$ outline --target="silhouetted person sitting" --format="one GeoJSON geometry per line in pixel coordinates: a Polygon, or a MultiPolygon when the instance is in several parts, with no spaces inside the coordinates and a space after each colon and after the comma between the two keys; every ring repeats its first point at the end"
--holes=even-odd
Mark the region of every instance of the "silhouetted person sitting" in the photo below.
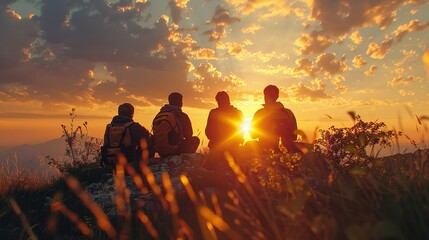
{"type": "Polygon", "coordinates": [[[277,101],[279,94],[279,89],[273,85],[269,85],[264,90],[264,99],[265,103],[263,108],[258,110],[254,115],[252,120],[250,136],[255,139],[255,138],[259,138],[259,147],[262,149],[271,149],[275,151],[279,150],[278,146],[281,144],[288,149],[289,152],[297,152],[299,151],[294,142],[297,138],[296,129],[297,131],[297,124],[296,119],[292,111],[284,107],[282,103],[277,101]]]}
{"type": "Polygon", "coordinates": [[[229,96],[225,91],[217,92],[216,99],[219,107],[211,110],[208,117],[205,133],[209,141],[210,156],[205,166],[209,168],[216,168],[216,165],[223,164],[225,163],[224,158],[224,152],[227,151],[234,155],[235,155],[243,141],[243,132],[241,131],[241,127],[243,120],[243,116],[241,111],[231,105],[229,96]]]}
{"type": "Polygon", "coordinates": [[[155,117],[153,121],[154,147],[155,151],[161,156],[164,157],[172,155],[179,155],[183,153],[194,153],[198,147],[200,142],[199,138],[193,135],[192,125],[189,117],[186,113],[182,112],[183,101],[183,97],[180,93],[174,92],[168,96],[169,104],[164,105],[160,110],[160,111],[155,117]]]}
{"type": "Polygon", "coordinates": [[[143,152],[142,146],[147,148],[149,152],[149,157],[153,157],[154,155],[152,135],[149,131],[138,123],[133,121],[134,111],[134,107],[129,103],[123,103],[118,108],[118,115],[113,117],[111,123],[106,126],[104,137],[104,144],[102,148],[102,162],[113,167],[118,161],[118,153],[122,153],[126,157],[128,162],[136,160],[140,160],[143,152]],[[141,144],[143,140],[145,143],[141,144]]]}

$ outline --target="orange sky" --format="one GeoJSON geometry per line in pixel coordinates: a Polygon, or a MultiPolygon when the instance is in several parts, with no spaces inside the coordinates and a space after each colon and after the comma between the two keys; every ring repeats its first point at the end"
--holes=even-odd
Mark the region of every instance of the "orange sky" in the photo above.
{"type": "Polygon", "coordinates": [[[0,27],[2,34],[0,41],[0,148],[19,144],[42,142],[61,135],[61,124],[68,123],[67,115],[71,108],[77,108],[77,122],[89,121],[90,135],[101,137],[105,127],[121,102],[130,102],[136,106],[136,120],[149,128],[153,117],[165,102],[169,93],[176,91],[184,94],[185,108],[193,122],[194,130],[203,138],[208,111],[216,106],[214,96],[220,90],[228,91],[233,104],[243,111],[245,118],[250,118],[263,102],[262,89],[269,84],[275,84],[281,89],[281,101],[296,114],[299,127],[310,135],[316,127],[325,129],[332,125],[340,127],[352,123],[347,111],[354,111],[368,121],[380,120],[387,123],[389,127],[402,130],[420,142],[423,133],[427,143],[428,136],[424,125],[419,125],[416,117],[429,116],[429,59],[424,63],[423,56],[429,52],[429,5],[427,0],[364,0],[356,1],[334,0],[261,1],[229,0],[197,1],[192,0],[120,1],[79,1],[72,5],[65,0],[35,2],[23,0],[0,2],[0,27]]]}

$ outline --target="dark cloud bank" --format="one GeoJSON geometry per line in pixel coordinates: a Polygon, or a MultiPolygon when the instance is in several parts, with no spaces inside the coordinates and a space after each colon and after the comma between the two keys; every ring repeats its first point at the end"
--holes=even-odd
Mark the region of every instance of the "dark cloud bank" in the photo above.
{"type": "MultiPolygon", "coordinates": [[[[154,104],[158,105],[164,103],[168,94],[173,91],[178,91],[185,95],[190,105],[197,107],[207,106],[202,100],[204,95],[196,89],[195,83],[189,80],[189,70],[192,66],[189,60],[192,51],[198,51],[202,48],[193,41],[189,41],[189,35],[182,34],[183,29],[178,28],[177,23],[181,21],[181,8],[175,5],[174,1],[168,4],[173,17],[172,25],[165,16],[148,23],[151,13],[146,10],[150,3],[137,3],[125,0],[113,3],[102,0],[47,0],[35,1],[40,8],[40,15],[21,17],[9,8],[14,1],[10,0],[0,2],[0,31],[3,35],[0,39],[0,101],[39,101],[46,105],[54,105],[60,103],[84,106],[109,102],[116,103],[127,101],[142,105],[154,104]],[[96,69],[103,69],[109,78],[102,79],[96,69]]],[[[219,30],[214,21],[221,10],[217,9],[212,18],[213,29],[212,34],[219,30]]],[[[228,16],[227,11],[223,9],[222,14],[228,16]]]]}

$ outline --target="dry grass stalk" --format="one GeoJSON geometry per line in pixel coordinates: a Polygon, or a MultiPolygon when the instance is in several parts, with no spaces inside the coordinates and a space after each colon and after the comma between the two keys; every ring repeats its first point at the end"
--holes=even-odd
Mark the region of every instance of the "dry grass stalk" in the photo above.
{"type": "Polygon", "coordinates": [[[70,176],[66,178],[67,185],[75,192],[75,193],[82,201],[87,209],[88,209],[93,213],[96,218],[98,226],[104,231],[107,233],[108,237],[113,238],[115,238],[117,234],[116,230],[115,230],[103,209],[91,199],[89,193],[82,189],[78,181],[74,177],[70,176]]]}
{"type": "Polygon", "coordinates": [[[36,235],[34,233],[26,217],[21,210],[21,209],[17,203],[13,198],[9,198],[8,201],[8,202],[10,205],[15,214],[19,217],[22,223],[24,228],[28,235],[30,239],[35,240],[37,240],[38,239],[36,235]]]}

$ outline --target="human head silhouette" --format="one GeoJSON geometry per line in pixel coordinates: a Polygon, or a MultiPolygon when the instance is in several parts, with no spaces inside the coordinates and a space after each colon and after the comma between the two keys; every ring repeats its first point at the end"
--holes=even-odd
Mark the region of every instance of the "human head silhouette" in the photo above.
{"type": "Polygon", "coordinates": [[[168,98],[169,104],[172,105],[176,106],[180,108],[183,106],[183,97],[180,93],[176,92],[174,92],[170,94],[168,98]]]}
{"type": "Polygon", "coordinates": [[[222,91],[218,92],[215,98],[217,102],[219,107],[225,107],[230,106],[230,101],[229,96],[225,91],[222,91]]]}
{"type": "Polygon", "coordinates": [[[118,111],[118,115],[121,116],[132,118],[133,118],[134,112],[134,108],[132,104],[128,103],[124,103],[120,105],[119,104],[118,111]]]}
{"type": "Polygon", "coordinates": [[[279,88],[277,86],[273,85],[268,85],[264,90],[264,99],[266,104],[275,103],[277,100],[279,96],[279,88]]]}

